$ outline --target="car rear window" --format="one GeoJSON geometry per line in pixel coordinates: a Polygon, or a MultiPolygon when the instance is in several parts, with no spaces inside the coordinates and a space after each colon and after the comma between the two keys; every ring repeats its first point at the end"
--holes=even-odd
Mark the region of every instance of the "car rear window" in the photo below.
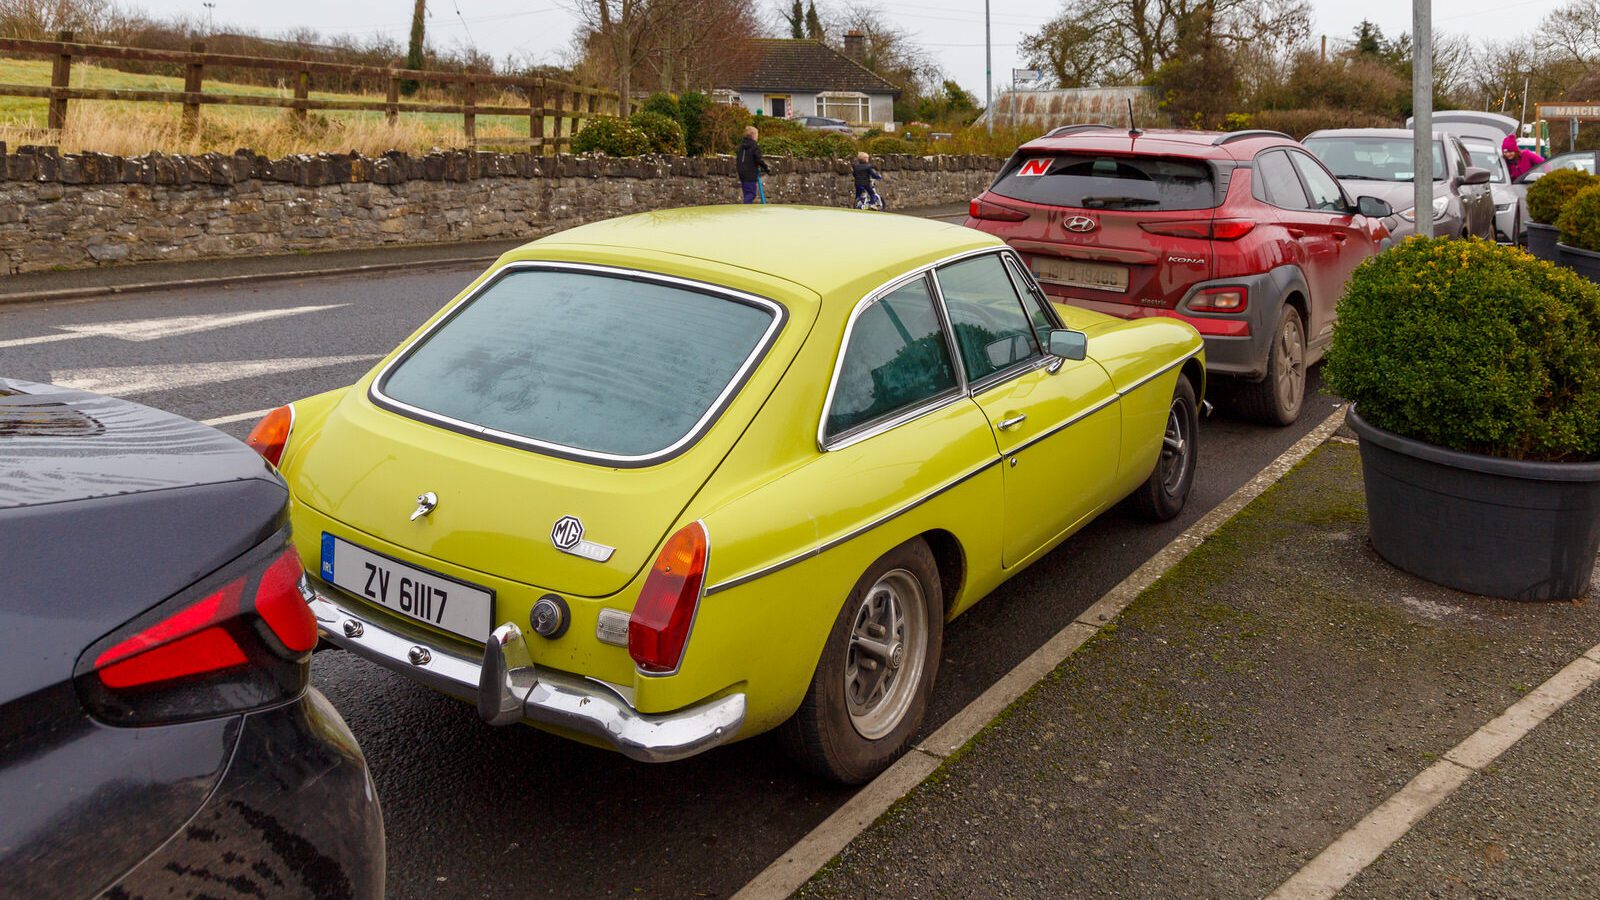
{"type": "MultiPolygon", "coordinates": [[[[1402,182],[1414,181],[1413,141],[1409,138],[1368,136],[1308,138],[1302,144],[1326,164],[1337,179],[1350,179],[1402,182]]],[[[1432,163],[1433,181],[1445,180],[1446,167],[1441,144],[1436,139],[1432,145],[1432,163]]]]}
{"type": "Polygon", "coordinates": [[[1021,151],[1013,157],[991,190],[999,195],[1028,202],[1074,208],[1128,210],[1184,210],[1213,208],[1219,201],[1211,168],[1203,161],[1161,156],[1126,156],[1073,153],[1031,153],[1021,151]]]}
{"type": "Polygon", "coordinates": [[[510,270],[470,299],[420,341],[381,377],[375,394],[415,412],[581,456],[643,461],[686,447],[725,404],[781,322],[777,304],[652,279],[584,270],[536,268],[510,270]]]}

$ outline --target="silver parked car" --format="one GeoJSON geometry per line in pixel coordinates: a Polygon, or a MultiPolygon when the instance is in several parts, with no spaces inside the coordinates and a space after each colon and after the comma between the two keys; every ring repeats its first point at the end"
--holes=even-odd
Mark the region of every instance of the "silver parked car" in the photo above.
{"type": "MultiPolygon", "coordinates": [[[[1432,120],[1434,131],[1456,135],[1468,153],[1470,165],[1487,169],[1490,173],[1490,186],[1495,204],[1496,239],[1503,243],[1521,245],[1525,240],[1525,190],[1519,192],[1512,184],[1500,149],[1505,136],[1517,134],[1518,122],[1513,117],[1485,111],[1463,110],[1448,110],[1434,113],[1432,120]]],[[[1413,120],[1408,118],[1406,125],[1412,128],[1413,120]]]]}
{"type": "Polygon", "coordinates": [[[819,116],[798,116],[793,119],[807,129],[838,133],[848,135],[853,135],[853,131],[849,124],[843,120],[819,116]]]}
{"type": "MultiPolygon", "coordinates": [[[[1404,129],[1333,129],[1316,131],[1301,142],[1325,163],[1352,195],[1368,195],[1383,199],[1400,212],[1388,223],[1395,242],[1415,233],[1413,141],[1412,132],[1404,129]]],[[[1435,132],[1433,143],[1433,203],[1431,212],[1434,235],[1495,239],[1495,203],[1490,187],[1490,171],[1470,164],[1468,153],[1456,136],[1435,132]]]]}

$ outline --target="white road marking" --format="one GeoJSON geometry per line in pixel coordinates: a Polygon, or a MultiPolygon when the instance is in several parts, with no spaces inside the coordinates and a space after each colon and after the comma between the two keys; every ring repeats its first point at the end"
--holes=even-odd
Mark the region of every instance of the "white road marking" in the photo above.
{"type": "Polygon", "coordinates": [[[214,426],[261,418],[267,415],[274,408],[267,408],[218,417],[201,421],[202,424],[214,426]]]}
{"type": "Polygon", "coordinates": [[[120,397],[297,371],[370,361],[380,358],[378,354],[363,355],[150,365],[51,371],[49,380],[58,385],[120,397]]]}
{"type": "Polygon", "coordinates": [[[1268,896],[1267,900],[1320,900],[1333,897],[1442,802],[1558,710],[1600,680],[1600,645],[1582,655],[1456,746],[1377,807],[1268,896]]]}
{"type": "Polygon", "coordinates": [[[128,341],[141,342],[190,334],[338,308],[349,304],[334,304],[230,313],[166,317],[149,319],[56,326],[63,332],[38,336],[0,340],[0,349],[92,337],[109,337],[128,341]]]}
{"type": "Polygon", "coordinates": [[[933,733],[846,802],[736,893],[733,900],[762,900],[789,897],[893,805],[935,771],[950,755],[968,743],[978,732],[1127,607],[1140,594],[1248,504],[1278,480],[1331,436],[1345,420],[1346,408],[1340,407],[1250,480],[1168,544],[933,733]]]}

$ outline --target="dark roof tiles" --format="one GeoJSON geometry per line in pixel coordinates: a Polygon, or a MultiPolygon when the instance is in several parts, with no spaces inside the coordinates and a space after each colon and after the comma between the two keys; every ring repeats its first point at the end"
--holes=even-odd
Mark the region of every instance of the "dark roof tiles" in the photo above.
{"type": "Polygon", "coordinates": [[[900,88],[836,50],[816,41],[788,39],[757,39],[752,41],[748,64],[728,79],[729,86],[740,90],[781,91],[854,91],[866,93],[901,93],[900,88]]]}

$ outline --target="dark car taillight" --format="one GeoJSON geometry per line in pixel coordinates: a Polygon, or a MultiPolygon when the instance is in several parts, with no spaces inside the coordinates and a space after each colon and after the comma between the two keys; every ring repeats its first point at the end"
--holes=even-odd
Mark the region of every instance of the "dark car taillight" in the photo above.
{"type": "Polygon", "coordinates": [[[651,568],[629,621],[628,642],[630,655],[644,672],[669,673],[678,668],[702,592],[704,573],[709,550],[707,534],[703,525],[697,520],[681,528],[669,538],[651,568]]]}
{"type": "Polygon", "coordinates": [[[187,721],[237,713],[283,703],[299,695],[307,685],[310,653],[317,641],[316,622],[299,589],[302,567],[284,528],[275,537],[91,645],[78,661],[74,679],[83,705],[98,719],[117,725],[145,725],[187,721]]]}
{"type": "Polygon", "coordinates": [[[980,196],[970,201],[969,208],[969,217],[982,220],[1005,221],[1018,222],[1030,218],[1027,212],[997,203],[980,196]]]}
{"type": "Polygon", "coordinates": [[[1183,237],[1218,240],[1237,240],[1253,230],[1255,223],[1248,219],[1232,219],[1221,218],[1215,219],[1140,222],[1140,228],[1149,233],[1166,236],[1183,237]]]}

